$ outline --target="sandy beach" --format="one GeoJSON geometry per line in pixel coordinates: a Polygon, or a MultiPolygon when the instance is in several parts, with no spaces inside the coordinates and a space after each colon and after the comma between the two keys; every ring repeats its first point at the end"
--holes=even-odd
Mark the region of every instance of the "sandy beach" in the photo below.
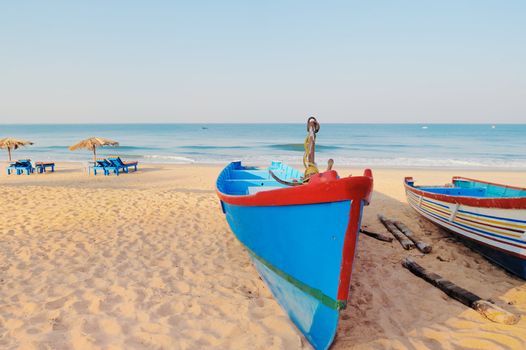
{"type": "MultiPolygon", "coordinates": [[[[220,209],[214,186],[220,166],[141,164],[139,172],[114,176],[89,176],[78,163],[58,163],[56,173],[15,176],[7,176],[1,163],[0,193],[0,349],[310,349],[260,279],[246,252],[231,232],[220,209]]],[[[398,218],[433,245],[433,252],[424,257],[417,251],[404,251],[398,242],[386,243],[361,235],[351,283],[350,304],[342,313],[338,334],[332,349],[526,349],[526,318],[511,326],[494,323],[404,270],[399,262],[409,254],[423,266],[516,314],[526,314],[526,283],[489,262],[432,224],[419,217],[406,203],[402,182],[404,176],[413,176],[418,183],[438,184],[449,182],[453,174],[526,187],[526,180],[521,172],[458,170],[376,169],[373,202],[365,210],[362,224],[372,231],[387,233],[376,217],[379,212],[398,218]]],[[[343,175],[363,173],[361,169],[337,169],[343,175]]]]}

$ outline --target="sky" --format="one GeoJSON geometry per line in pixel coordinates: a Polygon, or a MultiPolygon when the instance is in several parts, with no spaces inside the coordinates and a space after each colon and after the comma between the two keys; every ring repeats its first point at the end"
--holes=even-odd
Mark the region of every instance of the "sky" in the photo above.
{"type": "Polygon", "coordinates": [[[85,1],[0,1],[0,123],[53,123],[304,122],[307,116],[316,115],[321,122],[414,123],[526,123],[526,0],[451,0],[429,1],[415,0],[307,1],[270,0],[264,1],[171,1],[95,0],[85,1]]]}

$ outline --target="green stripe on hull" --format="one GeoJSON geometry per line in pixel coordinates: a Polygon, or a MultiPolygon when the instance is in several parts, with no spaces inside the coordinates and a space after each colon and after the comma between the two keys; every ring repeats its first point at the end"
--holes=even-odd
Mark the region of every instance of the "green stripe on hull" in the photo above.
{"type": "Polygon", "coordinates": [[[312,287],[304,283],[283,271],[278,268],[266,260],[262,258],[245,246],[245,247],[251,255],[251,256],[259,261],[272,271],[285,280],[303,292],[318,300],[323,304],[332,309],[337,310],[346,309],[347,301],[336,300],[326,295],[320,290],[312,287]]]}

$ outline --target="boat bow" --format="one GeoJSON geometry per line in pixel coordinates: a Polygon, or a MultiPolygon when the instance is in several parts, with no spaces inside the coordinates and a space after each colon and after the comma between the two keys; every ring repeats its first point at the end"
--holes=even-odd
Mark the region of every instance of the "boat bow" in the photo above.
{"type": "Polygon", "coordinates": [[[273,163],[268,169],[246,168],[238,161],[226,167],[218,178],[217,191],[227,220],[235,235],[247,248],[256,267],[275,297],[291,319],[315,348],[324,349],[330,346],[336,332],[340,309],[346,306],[363,205],[368,203],[372,189],[372,174],[368,169],[363,176],[339,178],[334,170],[310,176],[309,183],[300,186],[288,187],[276,181],[269,175],[270,170],[281,178],[292,179],[301,176],[296,170],[278,162],[273,163]]]}

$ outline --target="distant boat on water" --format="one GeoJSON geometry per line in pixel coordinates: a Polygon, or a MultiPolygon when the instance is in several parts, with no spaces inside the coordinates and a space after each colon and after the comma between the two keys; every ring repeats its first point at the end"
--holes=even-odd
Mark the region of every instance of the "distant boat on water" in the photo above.
{"type": "Polygon", "coordinates": [[[422,126],[422,129],[428,129],[428,126],[422,126]]]}

